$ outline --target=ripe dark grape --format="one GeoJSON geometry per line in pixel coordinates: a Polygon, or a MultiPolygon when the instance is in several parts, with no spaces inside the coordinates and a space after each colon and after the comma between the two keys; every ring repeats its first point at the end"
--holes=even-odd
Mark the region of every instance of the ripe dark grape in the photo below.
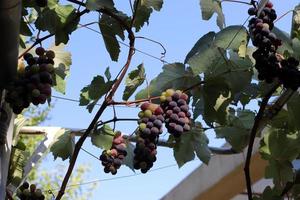
{"type": "Polygon", "coordinates": [[[46,7],[48,2],[47,0],[36,0],[36,2],[37,6],[42,7],[46,7]]]}
{"type": "Polygon", "coordinates": [[[135,156],[134,157],[134,168],[141,171],[142,173],[146,173],[153,165],[156,160],[156,146],[159,135],[162,133],[162,127],[164,120],[163,113],[163,109],[158,105],[146,102],[141,105],[141,110],[142,110],[139,114],[140,119],[142,117],[138,122],[139,126],[137,133],[138,138],[134,152],[135,156]]]}
{"type": "Polygon", "coordinates": [[[33,55],[29,53],[24,54],[24,59],[27,63],[27,66],[23,65],[19,65],[17,76],[7,89],[7,95],[6,99],[15,114],[19,114],[26,108],[32,103],[35,105],[44,104],[47,99],[51,97],[51,87],[53,86],[54,66],[45,62],[51,58],[52,62],[55,55],[51,50],[50,54],[42,47],[38,47],[35,51],[39,57],[33,57],[33,55]],[[47,52],[50,57],[47,57],[47,52]]]}
{"type": "MultiPolygon", "coordinates": [[[[300,62],[293,57],[289,57],[287,60],[280,58],[276,57],[278,47],[282,45],[282,41],[277,38],[276,34],[271,32],[274,26],[274,21],[277,17],[276,12],[273,8],[273,4],[269,1],[263,9],[260,15],[249,20],[249,30],[253,45],[257,47],[257,50],[253,53],[253,57],[256,61],[255,67],[258,72],[258,79],[267,83],[272,83],[275,79],[279,79],[283,86],[295,90],[300,86],[300,73],[297,67],[300,62]]],[[[249,15],[256,15],[255,12],[256,8],[250,8],[248,11],[249,15]]]]}
{"type": "Polygon", "coordinates": [[[117,171],[121,166],[123,162],[123,161],[127,154],[125,141],[120,132],[117,132],[114,137],[113,140],[112,146],[110,150],[104,150],[100,156],[100,160],[103,162],[101,162],[104,167],[104,172],[106,173],[110,173],[113,175],[114,175],[118,172],[117,171]]]}
{"type": "Polygon", "coordinates": [[[165,116],[165,120],[167,131],[175,137],[180,137],[185,131],[189,131],[190,129],[190,119],[191,115],[189,112],[189,107],[187,102],[188,98],[188,95],[180,91],[175,91],[171,89],[169,89],[165,92],[163,92],[160,99],[165,101],[161,101],[161,106],[163,109],[165,113],[164,118],[165,116]]]}

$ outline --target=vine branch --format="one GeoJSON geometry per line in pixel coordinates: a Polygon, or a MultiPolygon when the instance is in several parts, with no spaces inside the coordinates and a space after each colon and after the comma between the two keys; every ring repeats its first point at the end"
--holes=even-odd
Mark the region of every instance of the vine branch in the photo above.
{"type": "Polygon", "coordinates": [[[258,113],[255,118],[254,124],[251,130],[248,148],[246,158],[244,169],[245,176],[247,189],[248,198],[249,200],[253,200],[252,194],[250,169],[251,159],[253,148],[254,143],[256,135],[256,134],[258,131],[260,123],[264,116],[265,110],[268,104],[268,102],[272,95],[280,85],[279,83],[272,88],[270,90],[265,96],[263,99],[259,109],[258,113]]]}

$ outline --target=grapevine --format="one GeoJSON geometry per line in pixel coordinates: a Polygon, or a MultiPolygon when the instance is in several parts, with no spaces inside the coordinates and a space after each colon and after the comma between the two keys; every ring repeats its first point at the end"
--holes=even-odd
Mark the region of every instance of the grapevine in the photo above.
{"type": "Polygon", "coordinates": [[[34,105],[43,104],[51,97],[51,88],[53,85],[54,66],[54,61],[55,53],[52,51],[45,51],[45,49],[41,47],[36,48],[36,53],[39,57],[33,57],[33,55],[27,52],[24,56],[25,61],[27,62],[27,67],[23,64],[19,65],[18,72],[17,76],[13,82],[8,86],[7,91],[6,102],[8,102],[14,113],[17,114],[22,113],[23,109],[29,107],[30,103],[33,103],[34,105]]]}
{"type": "Polygon", "coordinates": [[[271,32],[274,26],[274,21],[277,17],[276,11],[273,8],[273,4],[269,1],[257,17],[258,11],[257,7],[253,7],[248,10],[248,14],[255,16],[249,20],[249,28],[250,34],[253,44],[257,49],[253,54],[253,56],[256,61],[255,67],[258,72],[258,80],[264,80],[268,83],[270,83],[277,79],[282,83],[284,87],[289,88],[293,90],[297,90],[300,85],[300,73],[297,67],[299,65],[299,61],[293,57],[285,59],[276,52],[278,47],[282,45],[282,41],[272,32],[271,32]]]}
{"type": "Polygon", "coordinates": [[[164,112],[165,121],[168,132],[177,138],[179,137],[185,132],[191,130],[190,125],[191,119],[190,121],[191,114],[189,111],[189,106],[187,102],[188,98],[188,95],[180,91],[176,91],[172,89],[169,89],[162,93],[162,94],[160,98],[161,102],[161,107],[163,108],[164,112]]]}
{"type": "Polygon", "coordinates": [[[27,182],[25,182],[18,188],[17,193],[17,197],[21,200],[44,200],[45,198],[45,197],[42,192],[42,190],[37,188],[35,184],[28,185],[30,184],[27,182]]]}
{"type": "Polygon", "coordinates": [[[134,152],[135,153],[134,160],[134,169],[141,169],[141,173],[146,173],[153,165],[156,160],[156,156],[157,152],[156,150],[157,146],[157,141],[159,136],[163,131],[163,124],[164,120],[162,108],[158,105],[150,103],[143,103],[141,106],[142,111],[139,114],[140,120],[138,121],[139,127],[137,132],[138,138],[134,152]]]}
{"type": "Polygon", "coordinates": [[[125,141],[123,138],[121,133],[119,132],[117,132],[113,139],[113,141],[112,146],[110,150],[104,150],[101,155],[100,158],[104,167],[104,172],[106,173],[110,173],[114,175],[115,175],[122,164],[124,159],[127,154],[125,141]]]}

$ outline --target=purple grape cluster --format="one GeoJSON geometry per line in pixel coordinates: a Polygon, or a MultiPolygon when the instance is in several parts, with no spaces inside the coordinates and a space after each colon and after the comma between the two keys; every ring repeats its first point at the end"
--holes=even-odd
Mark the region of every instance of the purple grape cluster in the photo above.
{"type": "Polygon", "coordinates": [[[24,58],[28,65],[26,66],[19,66],[17,77],[15,79],[7,88],[6,102],[8,102],[13,110],[14,114],[20,114],[24,108],[26,108],[32,103],[36,105],[45,103],[47,99],[51,97],[51,88],[53,85],[54,66],[54,61],[55,53],[52,51],[45,51],[45,49],[39,46],[36,50],[37,57],[33,57],[33,55],[29,53],[24,54],[24,58]]]}
{"type": "Polygon", "coordinates": [[[37,189],[36,185],[34,184],[29,185],[29,183],[27,182],[25,182],[18,188],[17,193],[17,197],[21,200],[44,200],[45,198],[45,196],[43,194],[41,189],[37,189]]]}
{"type": "Polygon", "coordinates": [[[184,132],[188,131],[192,128],[190,127],[191,119],[190,121],[191,114],[189,111],[189,106],[187,102],[188,98],[188,95],[180,91],[174,91],[173,89],[169,89],[165,91],[167,92],[163,92],[160,98],[161,102],[161,107],[163,108],[164,112],[165,121],[168,132],[177,138],[181,136],[184,132]]]}
{"type": "Polygon", "coordinates": [[[117,132],[115,136],[114,137],[111,149],[109,150],[104,150],[101,155],[100,158],[101,162],[104,167],[104,172],[106,173],[110,173],[113,175],[114,175],[118,172],[117,171],[121,166],[123,162],[123,161],[127,154],[125,141],[120,132],[117,132]]]}
{"type": "Polygon", "coordinates": [[[282,41],[272,32],[271,32],[274,26],[274,21],[277,17],[276,12],[273,8],[273,4],[269,1],[257,17],[258,11],[257,7],[253,7],[248,10],[248,14],[255,16],[250,19],[248,27],[253,44],[258,49],[253,53],[253,57],[256,61],[255,67],[258,72],[258,80],[264,80],[268,83],[272,83],[274,79],[279,79],[284,86],[285,87],[295,90],[300,86],[300,73],[297,68],[299,61],[292,57],[284,59],[276,53],[278,47],[282,45],[282,41]]]}
{"type": "Polygon", "coordinates": [[[141,106],[142,111],[139,114],[140,119],[138,122],[139,126],[138,131],[138,137],[134,151],[135,156],[134,157],[134,168],[138,170],[140,169],[142,173],[146,173],[151,167],[152,169],[153,164],[156,160],[156,156],[157,152],[156,150],[157,146],[157,142],[160,134],[163,133],[163,124],[164,120],[162,108],[158,105],[149,103],[143,103],[141,106]]]}

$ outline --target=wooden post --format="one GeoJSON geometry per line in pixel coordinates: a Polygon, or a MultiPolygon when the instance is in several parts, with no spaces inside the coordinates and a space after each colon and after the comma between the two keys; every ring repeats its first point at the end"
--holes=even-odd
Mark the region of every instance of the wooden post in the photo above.
{"type": "Polygon", "coordinates": [[[0,144],[0,200],[5,199],[6,189],[6,184],[11,150],[11,146],[13,134],[13,128],[14,116],[9,106],[4,102],[5,94],[5,88],[14,78],[16,74],[18,61],[19,38],[20,22],[21,16],[22,0],[1,0],[0,3],[0,46],[1,44],[0,53],[0,137],[2,144],[0,144]]]}

